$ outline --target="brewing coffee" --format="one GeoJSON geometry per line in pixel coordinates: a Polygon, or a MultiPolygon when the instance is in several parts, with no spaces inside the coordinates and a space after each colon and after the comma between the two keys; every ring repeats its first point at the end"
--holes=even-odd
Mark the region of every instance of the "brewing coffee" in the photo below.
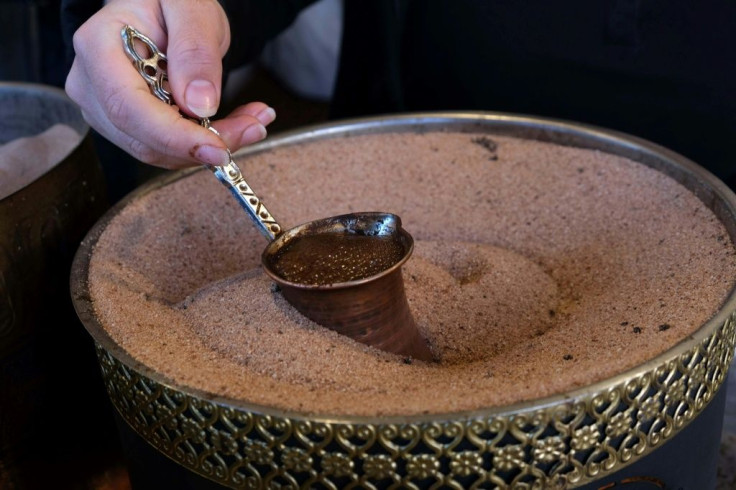
{"type": "Polygon", "coordinates": [[[277,253],[272,262],[272,269],[285,280],[299,284],[312,285],[326,285],[358,280],[370,277],[390,268],[401,260],[405,254],[403,245],[392,236],[371,236],[356,234],[321,233],[313,235],[302,235],[292,240],[277,253]]]}

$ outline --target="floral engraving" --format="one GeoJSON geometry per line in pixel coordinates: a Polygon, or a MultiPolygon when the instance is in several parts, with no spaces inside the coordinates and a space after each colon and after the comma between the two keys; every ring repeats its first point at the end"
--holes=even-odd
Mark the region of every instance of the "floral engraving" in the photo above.
{"type": "Polygon", "coordinates": [[[229,455],[237,453],[239,447],[238,443],[232,435],[226,432],[215,430],[214,429],[210,436],[210,441],[214,448],[224,454],[229,455]]]}
{"type": "Polygon", "coordinates": [[[558,461],[561,459],[566,447],[564,442],[561,437],[555,436],[535,441],[533,452],[534,459],[546,463],[550,463],[558,461]]]}
{"type": "Polygon", "coordinates": [[[523,447],[519,445],[504,446],[506,447],[496,448],[495,451],[494,466],[502,471],[509,471],[521,467],[524,463],[525,455],[523,447]]]}
{"type": "Polygon", "coordinates": [[[273,451],[262,441],[255,440],[247,440],[244,449],[244,453],[247,460],[253,464],[262,465],[267,465],[271,463],[274,457],[273,451]]]}
{"type": "Polygon", "coordinates": [[[666,389],[665,399],[665,403],[669,405],[679,403],[685,399],[686,391],[685,378],[680,378],[675,381],[669,386],[666,389]]]}
{"type": "Polygon", "coordinates": [[[366,475],[367,476],[378,480],[390,477],[392,473],[394,473],[396,469],[396,463],[387,455],[367,455],[364,457],[363,468],[366,475]]]}
{"type": "Polygon", "coordinates": [[[187,418],[183,415],[181,415],[179,424],[181,428],[183,433],[194,442],[198,444],[202,443],[206,439],[206,435],[197,422],[194,420],[187,418]]]}
{"type": "Polygon", "coordinates": [[[440,464],[435,455],[425,454],[415,455],[409,456],[407,464],[407,472],[411,479],[424,479],[432,476],[439,470],[440,464]]]}
{"type": "Polygon", "coordinates": [[[353,469],[354,464],[347,454],[341,453],[327,453],[322,458],[321,466],[324,472],[329,475],[333,475],[339,477],[351,474],[353,469]]]}
{"type": "Polygon", "coordinates": [[[310,470],[313,464],[313,459],[303,450],[299,448],[292,448],[286,447],[281,454],[281,460],[284,467],[288,470],[299,472],[306,472],[310,470]]]}
{"type": "Polygon", "coordinates": [[[463,452],[452,454],[450,465],[451,473],[462,476],[467,476],[481,472],[482,470],[483,459],[477,452],[469,451],[465,451],[463,452]]]}
{"type": "Polygon", "coordinates": [[[637,414],[637,418],[640,420],[645,421],[652,419],[658,415],[659,415],[662,404],[658,398],[653,397],[644,400],[641,405],[637,414]]]}
{"type": "Polygon", "coordinates": [[[705,381],[707,371],[706,370],[706,366],[702,363],[695,365],[690,374],[689,382],[690,386],[697,386],[701,384],[705,381]]]}
{"type": "Polygon", "coordinates": [[[585,450],[597,445],[600,436],[600,432],[597,426],[592,425],[588,425],[574,431],[571,443],[571,447],[576,450],[585,450]]]}
{"type": "Polygon", "coordinates": [[[610,420],[605,430],[607,435],[614,438],[625,434],[630,431],[631,418],[630,414],[626,412],[621,412],[614,415],[610,420]]]}

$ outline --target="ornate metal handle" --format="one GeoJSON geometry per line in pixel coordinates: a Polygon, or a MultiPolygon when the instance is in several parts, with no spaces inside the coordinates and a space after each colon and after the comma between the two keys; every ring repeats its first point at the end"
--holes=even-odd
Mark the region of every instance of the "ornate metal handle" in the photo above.
{"type": "MultiPolygon", "coordinates": [[[[127,24],[121,32],[125,50],[140,74],[148,84],[152,94],[169,105],[173,105],[173,99],[165,84],[168,80],[166,69],[167,58],[157,47],[153,41],[127,24]],[[147,47],[150,53],[149,57],[143,57],[136,50],[135,41],[139,41],[147,47]]],[[[228,148],[229,164],[220,167],[214,166],[207,166],[214,174],[231,192],[239,203],[247,212],[254,223],[262,234],[270,241],[282,232],[281,228],[262,202],[245,180],[239,168],[234,162],[228,148]]],[[[181,115],[196,122],[219,136],[219,133],[210,124],[209,118],[194,119],[181,115]]]]}

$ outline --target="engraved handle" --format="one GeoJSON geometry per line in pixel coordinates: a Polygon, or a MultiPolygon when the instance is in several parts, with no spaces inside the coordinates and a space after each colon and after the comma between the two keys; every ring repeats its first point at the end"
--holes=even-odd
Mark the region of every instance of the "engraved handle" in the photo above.
{"type": "MultiPolygon", "coordinates": [[[[167,57],[157,47],[153,41],[130,26],[126,25],[121,32],[125,50],[140,74],[148,84],[152,94],[169,105],[173,105],[173,98],[165,85],[168,81],[166,70],[167,57]],[[148,57],[141,56],[136,49],[134,41],[139,41],[147,47],[150,53],[148,57]]],[[[228,148],[229,163],[221,167],[206,166],[212,171],[219,181],[227,187],[239,203],[246,211],[260,232],[271,242],[281,232],[281,228],[262,202],[245,180],[239,168],[234,162],[228,148]]],[[[196,122],[219,136],[218,132],[210,124],[209,118],[193,119],[183,114],[182,116],[196,122]]]]}

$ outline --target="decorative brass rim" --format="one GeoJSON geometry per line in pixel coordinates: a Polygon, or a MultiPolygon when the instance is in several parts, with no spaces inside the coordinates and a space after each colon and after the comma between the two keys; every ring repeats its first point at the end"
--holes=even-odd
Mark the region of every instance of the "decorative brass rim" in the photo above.
{"type": "Polygon", "coordinates": [[[417,488],[416,482],[426,480],[451,488],[477,488],[482,484],[492,484],[500,488],[565,488],[578,486],[610,474],[646,455],[678,433],[706,407],[725,380],[736,342],[736,311],[719,329],[693,348],[662,365],[596,393],[532,411],[444,421],[373,424],[314,421],[256,413],[195,397],[157,382],[128,367],[97,344],[97,350],[106,386],[113,404],[129,425],[156,449],[178,463],[207,478],[234,488],[305,488],[320,485],[326,488],[374,487],[417,488]]]}
{"type": "MultiPolygon", "coordinates": [[[[595,481],[634,463],[674,437],[706,408],[725,380],[736,343],[736,294],[733,290],[719,312],[700,329],[658,357],[617,376],[561,395],[472,412],[386,418],[309,416],[222,398],[190,387],[180,387],[135,360],[109,337],[94,316],[86,280],[91,250],[107,224],[129,201],[190,174],[191,170],[168,176],[138,190],[111,210],[88,235],[78,253],[72,271],[72,295],[78,315],[95,340],[106,387],[113,404],[127,423],[158,451],[197,474],[233,488],[420,488],[487,488],[573,488],[595,481]]],[[[701,198],[725,224],[736,242],[736,196],[705,170],[673,152],[643,140],[594,127],[538,118],[485,113],[435,114],[365,119],[329,125],[268,141],[242,153],[251,154],[276,147],[339,134],[419,130],[434,125],[478,131],[488,126],[505,134],[598,149],[629,157],[670,174],[701,198]]]]}

